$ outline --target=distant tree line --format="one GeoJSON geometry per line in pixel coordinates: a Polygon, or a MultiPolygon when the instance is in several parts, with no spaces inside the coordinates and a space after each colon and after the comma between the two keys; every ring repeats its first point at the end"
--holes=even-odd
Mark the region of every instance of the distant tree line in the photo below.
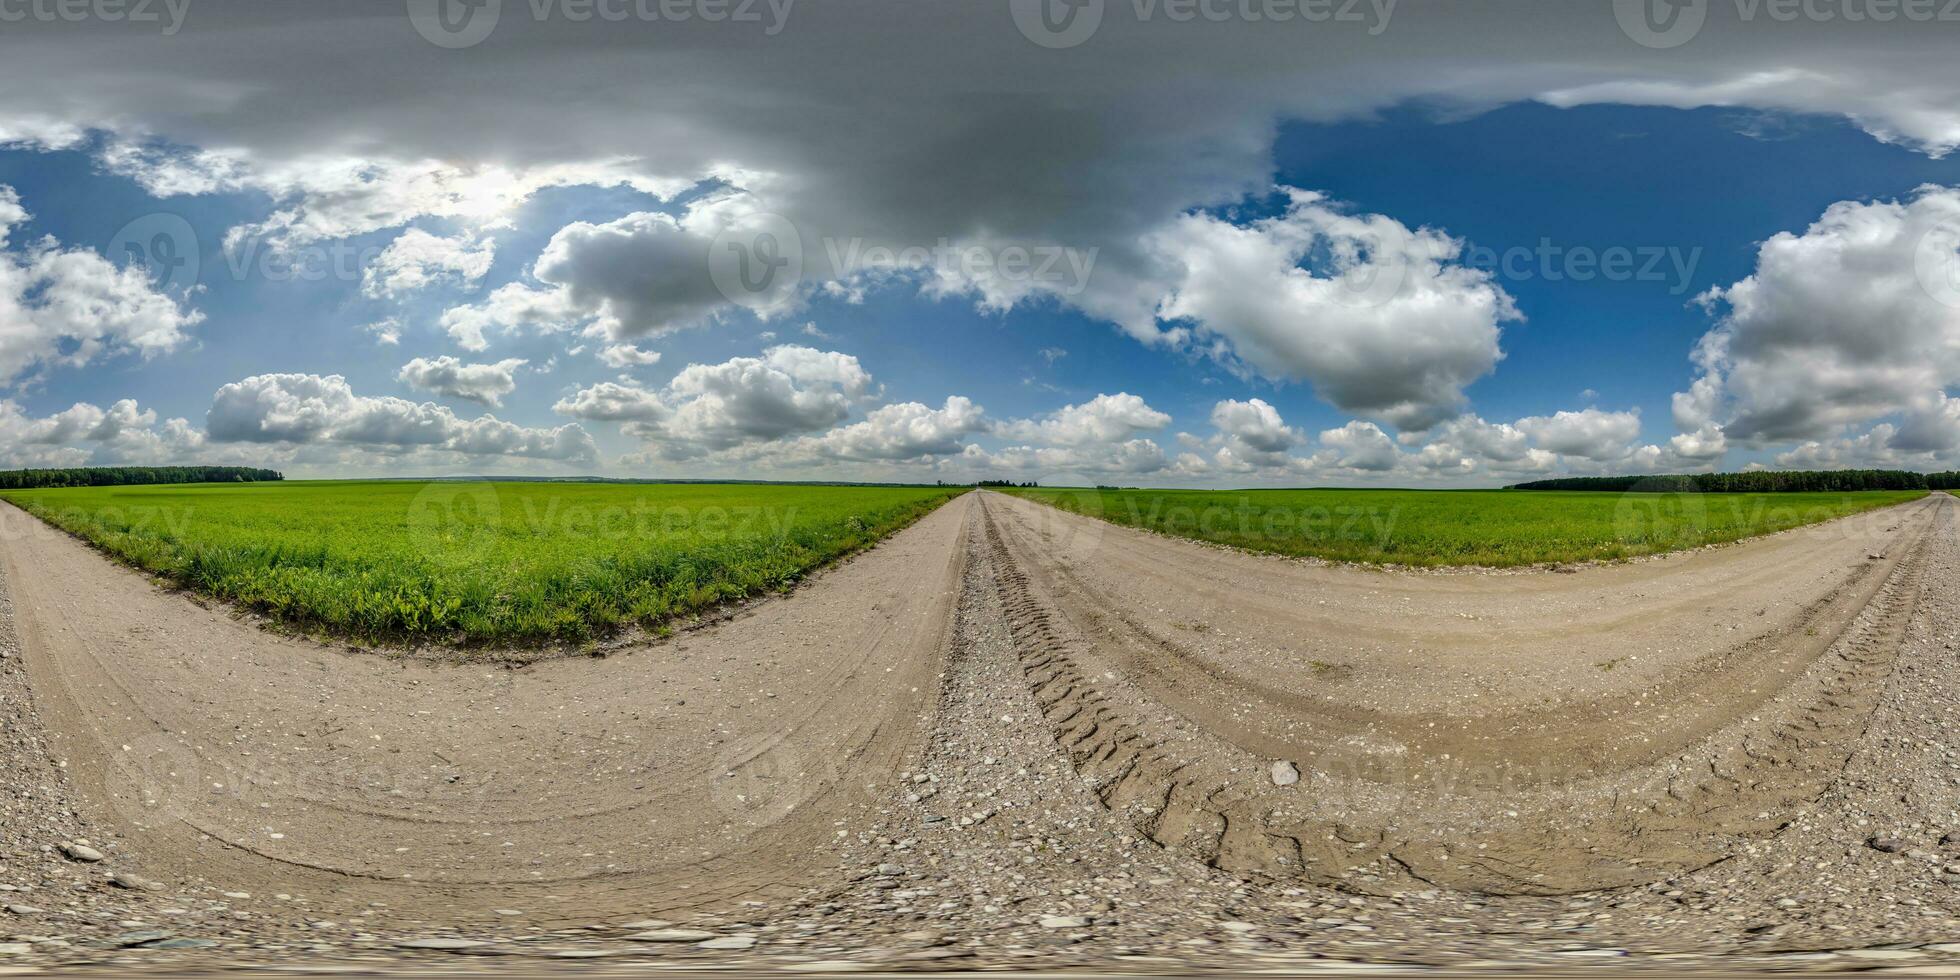
{"type": "Polygon", "coordinates": [[[1011,488],[1016,487],[1033,488],[1039,486],[1038,482],[1034,481],[1019,483],[1009,480],[983,480],[974,485],[981,487],[1004,487],[1011,488]]]}
{"type": "Polygon", "coordinates": [[[1756,471],[1733,473],[1645,476],[1571,477],[1520,483],[1507,488],[1521,490],[1630,492],[1822,492],[1888,490],[1919,490],[1960,488],[1960,472],[1926,474],[1897,470],[1864,469],[1827,471],[1756,471]]]}
{"type": "Polygon", "coordinates": [[[0,471],[0,489],[31,489],[36,488],[237,482],[266,482],[283,480],[283,475],[274,470],[227,466],[176,466],[172,467],[96,467],[0,471]]]}

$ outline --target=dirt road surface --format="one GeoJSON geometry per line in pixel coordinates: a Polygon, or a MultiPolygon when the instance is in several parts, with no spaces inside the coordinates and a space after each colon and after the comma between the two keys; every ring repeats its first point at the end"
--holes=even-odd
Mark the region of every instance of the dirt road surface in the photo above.
{"type": "Polygon", "coordinates": [[[613,972],[660,965],[840,970],[1111,966],[1135,973],[1254,968],[1311,972],[1356,961],[1508,969],[1596,964],[1674,969],[1703,956],[1735,969],[1927,968],[1960,963],[1960,653],[1960,503],[1943,494],[1855,519],[1658,559],[1562,571],[1402,573],[1245,554],[1108,525],[998,493],[963,496],[865,554],[725,621],[600,656],[490,667],[343,649],[278,635],[153,583],[8,507],[1,540],[0,703],[8,757],[0,805],[0,963],[108,970],[440,958],[451,968],[613,972]]]}

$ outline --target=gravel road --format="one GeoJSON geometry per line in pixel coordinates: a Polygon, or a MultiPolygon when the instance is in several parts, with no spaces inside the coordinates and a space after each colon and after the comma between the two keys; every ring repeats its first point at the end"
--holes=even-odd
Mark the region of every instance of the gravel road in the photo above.
{"type": "Polygon", "coordinates": [[[1945,494],[1859,518],[1659,559],[1558,571],[1400,573],[1250,555],[1116,527],[999,494],[972,493],[798,589],[706,626],[594,656],[497,667],[339,648],[281,635],[157,585],[9,508],[0,540],[0,967],[124,973],[242,967],[505,972],[630,973],[654,966],[852,972],[1017,968],[1321,972],[1364,962],[1420,969],[1917,970],[1960,966],[1960,590],[1960,504],[1945,494]]]}

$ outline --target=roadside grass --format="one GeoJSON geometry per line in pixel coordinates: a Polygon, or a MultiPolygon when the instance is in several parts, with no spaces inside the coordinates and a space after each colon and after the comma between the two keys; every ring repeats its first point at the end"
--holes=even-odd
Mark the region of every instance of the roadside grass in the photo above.
{"type": "Polygon", "coordinates": [[[1501,567],[1629,558],[1735,540],[1839,518],[1921,498],[1926,491],[1882,491],[1831,493],[1626,493],[1481,490],[1271,490],[1215,491],[1013,488],[1002,491],[1117,524],[1262,552],[1374,564],[1501,567]]]}
{"type": "Polygon", "coordinates": [[[336,481],[48,489],[0,492],[9,501],[126,562],[195,590],[306,629],[373,642],[497,643],[589,640],[631,624],[655,628],[726,601],[786,588],[820,566],[868,547],[962,492],[961,488],[767,485],[393,482],[336,481]]]}

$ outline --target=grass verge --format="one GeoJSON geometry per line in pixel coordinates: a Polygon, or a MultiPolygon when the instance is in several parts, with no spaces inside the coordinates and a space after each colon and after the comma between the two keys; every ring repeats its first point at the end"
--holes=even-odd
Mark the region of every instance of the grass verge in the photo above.
{"type": "Polygon", "coordinates": [[[656,627],[724,602],[786,588],[818,567],[870,546],[962,492],[959,488],[761,485],[385,482],[335,481],[24,490],[0,494],[33,515],[92,543],[120,560],[190,588],[300,627],[367,641],[519,642],[588,640],[630,625],[656,627]]]}
{"type": "Polygon", "coordinates": [[[1206,491],[1018,488],[1002,491],[1117,524],[1262,552],[1376,564],[1501,567],[1629,558],[1731,541],[1866,512],[1923,497],[1926,491],[1749,494],[1546,492],[1535,491],[1299,490],[1206,491]]]}

